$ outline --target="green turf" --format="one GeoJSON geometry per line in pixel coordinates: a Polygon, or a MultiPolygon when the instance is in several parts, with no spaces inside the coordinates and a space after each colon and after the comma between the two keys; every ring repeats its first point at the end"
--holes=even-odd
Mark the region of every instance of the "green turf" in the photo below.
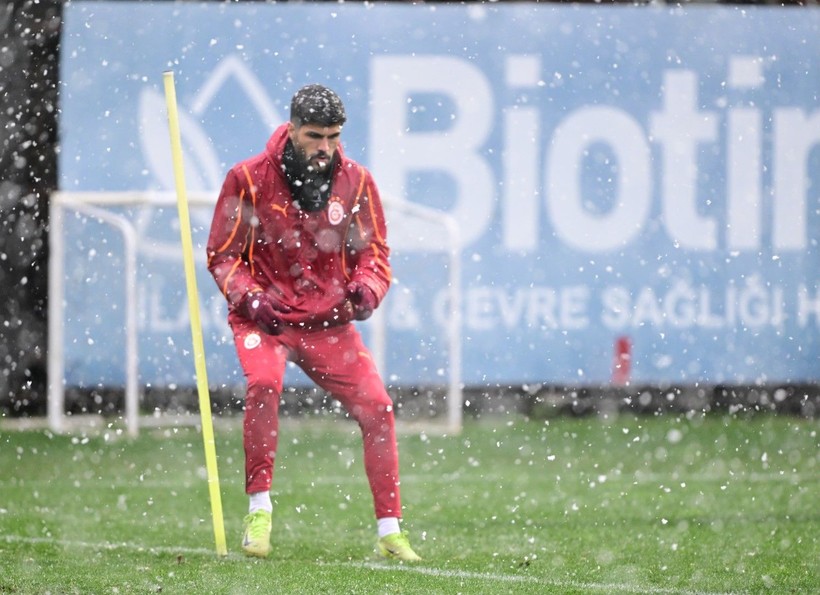
{"type": "Polygon", "coordinates": [[[216,438],[229,557],[216,557],[201,436],[195,429],[150,429],[133,441],[112,429],[87,435],[53,436],[47,432],[5,431],[0,434],[0,593],[820,593],[820,425],[815,421],[770,415],[749,418],[669,415],[660,417],[561,418],[537,422],[514,416],[467,422],[461,436],[444,436],[414,432],[400,435],[406,527],[424,563],[410,567],[384,562],[374,557],[375,531],[356,426],[345,419],[284,420],[274,487],[273,553],[268,560],[250,560],[238,553],[242,517],[247,505],[243,490],[241,432],[238,425],[217,425],[216,438]]]}

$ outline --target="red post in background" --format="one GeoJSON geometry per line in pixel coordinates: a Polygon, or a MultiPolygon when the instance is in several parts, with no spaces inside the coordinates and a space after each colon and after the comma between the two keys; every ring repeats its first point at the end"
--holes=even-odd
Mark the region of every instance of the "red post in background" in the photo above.
{"type": "Polygon", "coordinates": [[[620,336],[615,340],[612,377],[611,381],[614,386],[624,386],[628,384],[630,379],[632,347],[631,341],[628,336],[620,336]]]}

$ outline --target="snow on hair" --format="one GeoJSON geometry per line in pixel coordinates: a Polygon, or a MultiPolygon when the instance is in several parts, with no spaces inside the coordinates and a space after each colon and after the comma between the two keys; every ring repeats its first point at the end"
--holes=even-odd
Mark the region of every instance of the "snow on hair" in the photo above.
{"type": "Polygon", "coordinates": [[[334,91],[322,85],[316,84],[311,84],[303,87],[296,92],[291,100],[290,115],[291,121],[298,126],[306,124],[317,124],[325,126],[337,125],[343,125],[346,120],[345,108],[341,99],[334,91]]]}

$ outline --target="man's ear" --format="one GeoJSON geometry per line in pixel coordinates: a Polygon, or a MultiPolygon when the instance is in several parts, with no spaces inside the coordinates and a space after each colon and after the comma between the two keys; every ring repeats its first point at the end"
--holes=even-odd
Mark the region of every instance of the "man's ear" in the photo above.
{"type": "Polygon", "coordinates": [[[287,129],[288,135],[293,142],[296,132],[296,128],[292,121],[287,122],[287,129]]]}

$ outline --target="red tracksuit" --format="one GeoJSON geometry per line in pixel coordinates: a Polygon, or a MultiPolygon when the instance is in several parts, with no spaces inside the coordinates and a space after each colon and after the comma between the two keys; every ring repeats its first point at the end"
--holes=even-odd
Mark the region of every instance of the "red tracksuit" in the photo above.
{"type": "Polygon", "coordinates": [[[243,433],[246,459],[246,493],[270,490],[278,439],[278,411],[286,360],[295,361],[315,383],[333,395],[359,424],[363,435],[365,468],[373,495],[377,518],[401,516],[397,451],[393,407],[370,354],[352,322],[352,308],[345,299],[346,284],[355,279],[371,289],[380,303],[389,288],[391,277],[385,223],[378,190],[368,170],[344,156],[341,146],[337,148],[338,158],[333,173],[329,203],[320,211],[308,212],[295,207],[282,167],[282,156],[288,135],[284,124],[271,135],[264,152],[237,164],[227,174],[216,206],[207,246],[208,268],[231,306],[228,318],[247,385],[243,433]],[[264,290],[292,309],[281,317],[287,323],[281,336],[266,335],[235,309],[244,295],[250,291],[264,290]]]}

